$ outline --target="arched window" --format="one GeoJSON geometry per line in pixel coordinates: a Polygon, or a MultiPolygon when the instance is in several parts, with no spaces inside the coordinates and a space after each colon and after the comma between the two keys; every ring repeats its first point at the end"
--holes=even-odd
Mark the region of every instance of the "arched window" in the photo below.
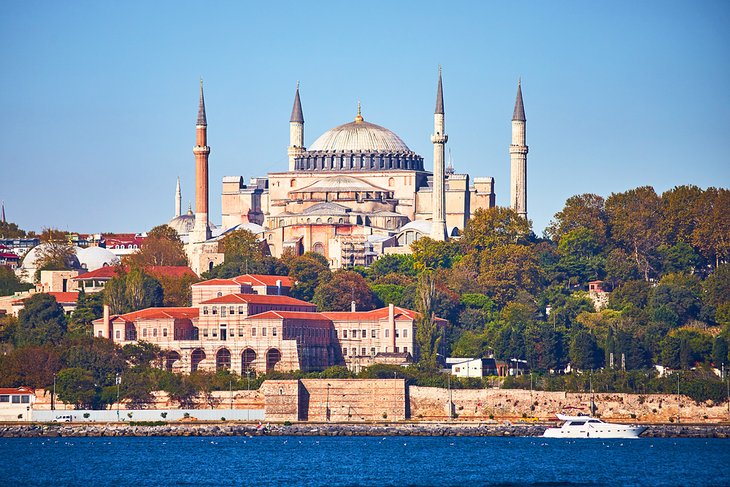
{"type": "Polygon", "coordinates": [[[395,186],[395,182],[394,178],[390,177],[388,181],[388,186],[391,187],[395,186]]]}
{"type": "Polygon", "coordinates": [[[266,373],[270,372],[274,370],[276,365],[281,359],[281,352],[277,349],[273,348],[266,352],[266,373]]]}
{"type": "Polygon", "coordinates": [[[317,253],[324,255],[325,251],[324,245],[320,242],[318,242],[314,244],[313,249],[314,252],[317,253]]]}
{"type": "Polygon", "coordinates": [[[191,354],[191,372],[197,371],[200,363],[206,358],[205,352],[201,349],[195,349],[191,354]]]}
{"type": "Polygon", "coordinates": [[[242,353],[242,359],[241,374],[244,375],[249,371],[253,370],[253,363],[256,359],[256,354],[254,350],[250,348],[246,348],[242,353]]]}
{"type": "Polygon", "coordinates": [[[296,188],[296,179],[292,178],[290,181],[290,187],[294,188],[295,186],[296,188]]]}
{"type": "Polygon", "coordinates": [[[216,354],[216,370],[226,369],[230,369],[231,365],[231,355],[229,350],[225,348],[221,348],[216,354]]]}

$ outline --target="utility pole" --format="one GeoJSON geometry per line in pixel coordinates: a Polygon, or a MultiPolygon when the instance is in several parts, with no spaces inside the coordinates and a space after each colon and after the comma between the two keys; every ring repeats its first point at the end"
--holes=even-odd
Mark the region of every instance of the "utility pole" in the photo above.
{"type": "Polygon", "coordinates": [[[121,376],[118,372],[116,375],[115,381],[117,386],[117,401],[116,399],[117,407],[117,412],[116,410],[117,418],[118,423],[120,419],[120,409],[119,411],[120,403],[119,405],[120,397],[120,392],[121,376]]]}
{"type": "Polygon", "coordinates": [[[51,410],[55,410],[55,405],[56,385],[56,373],[54,373],[53,376],[53,388],[51,400],[51,410]]]}
{"type": "Polygon", "coordinates": [[[678,415],[677,422],[679,423],[681,420],[681,414],[680,393],[680,373],[678,370],[677,375],[677,393],[678,411],[678,415]]]}

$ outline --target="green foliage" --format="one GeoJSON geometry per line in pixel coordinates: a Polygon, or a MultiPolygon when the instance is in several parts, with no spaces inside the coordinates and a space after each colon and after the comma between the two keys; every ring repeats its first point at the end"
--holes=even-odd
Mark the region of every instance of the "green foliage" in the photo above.
{"type": "Polygon", "coordinates": [[[20,347],[31,345],[57,344],[61,342],[67,330],[66,318],[63,308],[58,304],[53,296],[41,293],[33,295],[24,301],[24,307],[20,312],[14,338],[15,344],[20,347]]]}
{"type": "Polygon", "coordinates": [[[412,243],[410,247],[412,252],[414,262],[413,266],[416,272],[420,272],[426,270],[446,269],[451,267],[456,258],[459,254],[459,247],[454,241],[439,241],[433,240],[429,237],[424,237],[412,243]]]}
{"type": "Polygon", "coordinates": [[[602,358],[596,342],[595,337],[586,331],[578,331],[571,339],[569,353],[571,362],[578,370],[590,370],[599,368],[601,366],[602,358]]]}
{"type": "Polygon", "coordinates": [[[97,293],[86,294],[83,289],[79,292],[76,309],[73,312],[70,319],[68,328],[70,333],[81,335],[91,335],[93,331],[93,320],[103,317],[103,311],[104,293],[101,292],[97,293]]]}
{"type": "Polygon", "coordinates": [[[120,272],[105,285],[104,295],[106,304],[110,306],[111,314],[121,314],[151,307],[158,307],[163,305],[163,299],[164,295],[162,286],[158,280],[145,273],[141,268],[136,267],[131,269],[128,273],[120,272]]]}
{"type": "Polygon", "coordinates": [[[397,306],[404,306],[403,301],[405,286],[393,284],[377,284],[370,287],[375,296],[377,304],[380,306],[386,306],[391,303],[397,306]]]}
{"type": "Polygon", "coordinates": [[[339,270],[332,274],[331,279],[321,281],[316,287],[312,301],[320,311],[350,311],[352,301],[355,301],[357,310],[362,311],[371,310],[376,307],[376,298],[374,294],[363,277],[356,272],[343,270],[339,270]]]}
{"type": "Polygon", "coordinates": [[[91,409],[99,404],[99,397],[93,375],[89,371],[82,368],[73,367],[75,368],[65,368],[58,373],[56,381],[56,390],[58,397],[61,401],[75,405],[77,409],[91,409]]]}
{"type": "Polygon", "coordinates": [[[437,369],[437,355],[441,338],[436,320],[434,314],[434,306],[435,286],[432,273],[429,271],[423,271],[419,277],[418,290],[418,310],[420,314],[416,321],[416,341],[418,348],[418,364],[425,368],[437,369]]]}
{"type": "Polygon", "coordinates": [[[8,296],[20,291],[26,291],[32,288],[32,284],[21,282],[11,268],[0,264],[0,296],[8,296]]]}
{"type": "Polygon", "coordinates": [[[291,292],[293,297],[307,301],[312,301],[315,291],[320,282],[328,282],[332,275],[329,269],[329,266],[325,259],[319,254],[313,253],[308,253],[300,257],[296,257],[288,262],[289,272],[289,276],[295,280],[295,284],[291,292]]]}
{"type": "Polygon", "coordinates": [[[386,254],[379,258],[368,268],[367,275],[371,280],[376,280],[389,274],[400,274],[410,276],[416,276],[414,255],[386,254]]]}
{"type": "Polygon", "coordinates": [[[147,233],[147,237],[140,247],[139,251],[126,257],[124,262],[134,267],[157,266],[187,266],[188,264],[182,241],[176,231],[172,228],[165,224],[153,228],[147,233]]]}

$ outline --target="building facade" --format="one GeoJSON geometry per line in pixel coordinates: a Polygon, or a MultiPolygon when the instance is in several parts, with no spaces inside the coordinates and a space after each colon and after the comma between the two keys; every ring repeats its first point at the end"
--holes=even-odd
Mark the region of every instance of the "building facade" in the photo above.
{"type": "Polygon", "coordinates": [[[369,311],[337,312],[316,312],[316,306],[286,295],[293,282],[288,278],[279,276],[244,275],[231,279],[213,279],[192,285],[193,306],[183,308],[151,308],[121,315],[110,316],[106,307],[104,317],[94,321],[94,336],[109,339],[121,345],[143,341],[159,345],[166,353],[165,366],[168,370],[182,372],[228,368],[240,374],[298,370],[317,371],[335,365],[344,365],[356,371],[363,367],[377,363],[408,364],[416,351],[415,330],[418,313],[394,306],[369,311]]]}
{"type": "MultiPolygon", "coordinates": [[[[251,230],[267,243],[271,255],[278,257],[288,250],[299,254],[309,251],[318,252],[327,258],[332,268],[371,264],[380,254],[409,252],[409,244],[425,235],[441,241],[459,234],[476,210],[495,207],[494,179],[456,173],[451,165],[445,166],[445,147],[447,143],[443,83],[439,69],[432,141],[434,148],[433,171],[426,170],[422,156],[412,151],[398,135],[384,127],[365,120],[359,105],[354,121],[337,126],[323,134],[306,148],[303,111],[298,84],[289,124],[290,131],[287,170],[245,180],[242,176],[225,176],[222,182],[222,223],[215,236],[211,232],[208,209],[208,162],[211,149],[207,144],[207,117],[201,81],[194,153],[196,169],[196,194],[195,213],[181,214],[179,184],[176,190],[174,220],[169,224],[185,235],[186,249],[191,266],[198,275],[223,262],[223,256],[218,250],[217,240],[230,229],[245,228],[251,230]]],[[[511,195],[513,208],[526,218],[526,167],[525,122],[520,85],[513,118],[511,195]]]]}

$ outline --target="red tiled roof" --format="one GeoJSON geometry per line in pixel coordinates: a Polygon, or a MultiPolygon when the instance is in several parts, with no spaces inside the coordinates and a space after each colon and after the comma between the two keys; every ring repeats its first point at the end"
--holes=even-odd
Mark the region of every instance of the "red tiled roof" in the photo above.
{"type": "Polygon", "coordinates": [[[307,302],[287,296],[271,295],[247,294],[236,293],[210,299],[202,302],[201,304],[221,304],[238,303],[261,304],[283,305],[300,306],[305,306],[313,308],[317,306],[307,302]]]}
{"type": "Polygon", "coordinates": [[[0,394],[4,395],[13,394],[34,394],[34,390],[29,387],[22,386],[18,388],[0,388],[0,394]]]}
{"type": "MultiPolygon", "coordinates": [[[[369,311],[349,312],[321,312],[321,314],[332,320],[337,321],[378,320],[387,319],[389,312],[388,307],[385,307],[369,311]]],[[[394,309],[394,316],[396,320],[400,319],[417,320],[420,316],[419,312],[395,306],[394,309]]],[[[445,322],[447,321],[440,318],[436,318],[436,322],[445,322]]]]}
{"type": "Polygon", "coordinates": [[[193,284],[193,286],[220,286],[225,285],[236,286],[240,286],[240,284],[236,282],[232,279],[223,279],[216,278],[204,281],[193,284]]]}
{"type": "Polygon", "coordinates": [[[78,292],[48,292],[48,294],[54,297],[58,303],[76,303],[78,300],[78,292]]]}
{"type": "MultiPolygon", "coordinates": [[[[142,269],[148,274],[157,278],[163,277],[180,278],[185,276],[198,277],[188,266],[146,266],[142,269]]],[[[118,266],[105,266],[78,276],[73,280],[108,279],[113,279],[117,274],[118,270],[118,266]]],[[[129,271],[129,265],[122,268],[127,272],[129,271]]]]}
{"type": "Polygon", "coordinates": [[[129,322],[133,322],[138,320],[168,318],[173,319],[188,319],[197,318],[199,313],[198,308],[180,307],[161,307],[157,308],[149,308],[117,316],[116,318],[129,322]]]}
{"type": "Polygon", "coordinates": [[[233,278],[233,280],[238,283],[249,283],[254,285],[277,286],[277,281],[281,281],[281,285],[284,287],[292,287],[294,284],[294,279],[287,276],[264,275],[250,274],[246,274],[233,278]]]}
{"type": "MultiPolygon", "coordinates": [[[[49,292],[45,293],[36,293],[39,294],[47,294],[52,296],[56,299],[57,303],[76,303],[78,300],[78,292],[49,292]]],[[[22,298],[12,300],[10,304],[15,305],[21,304],[35,294],[31,294],[22,298]]]]}
{"type": "Polygon", "coordinates": [[[268,312],[261,313],[247,317],[246,320],[255,319],[293,319],[317,321],[331,321],[323,313],[311,312],[274,311],[266,311],[268,312]]]}

